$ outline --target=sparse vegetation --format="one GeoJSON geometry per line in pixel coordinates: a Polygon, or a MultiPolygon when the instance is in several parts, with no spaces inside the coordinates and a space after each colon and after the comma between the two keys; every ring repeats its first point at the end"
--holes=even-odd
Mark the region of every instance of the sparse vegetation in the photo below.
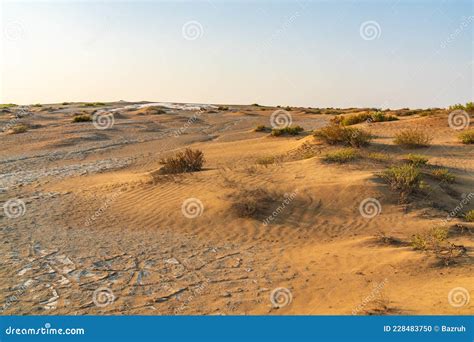
{"type": "Polygon", "coordinates": [[[6,132],[9,134],[18,134],[27,132],[29,127],[25,124],[16,124],[9,128],[10,129],[6,132]]]}
{"type": "Polygon", "coordinates": [[[335,124],[331,124],[314,132],[314,136],[324,141],[329,144],[340,144],[348,146],[356,147],[360,147],[364,146],[368,144],[372,138],[371,134],[363,130],[357,128],[347,127],[340,126],[335,124]]]}
{"type": "Polygon", "coordinates": [[[18,106],[15,104],[10,103],[8,104],[0,104],[0,109],[10,108],[18,106]]]}
{"type": "Polygon", "coordinates": [[[83,106],[86,107],[93,107],[104,106],[105,104],[106,103],[98,102],[91,102],[89,103],[83,103],[83,106]]]}
{"type": "Polygon", "coordinates": [[[425,155],[413,154],[408,154],[410,155],[406,156],[406,160],[411,164],[417,167],[423,166],[427,164],[428,162],[428,157],[424,156],[425,155]]]}
{"type": "Polygon", "coordinates": [[[33,107],[38,107],[38,108],[42,107],[42,104],[38,103],[36,104],[30,105],[33,107]]]}
{"type": "Polygon", "coordinates": [[[91,115],[87,114],[79,114],[74,116],[73,121],[75,123],[84,122],[88,122],[92,121],[92,119],[91,115]]]}
{"type": "Polygon", "coordinates": [[[267,127],[264,125],[259,125],[253,130],[256,132],[270,132],[271,130],[271,128],[267,127]]]}
{"type": "Polygon", "coordinates": [[[448,266],[456,262],[461,257],[466,254],[466,248],[461,245],[456,245],[448,241],[449,229],[445,226],[435,226],[427,232],[413,235],[411,242],[412,247],[416,250],[431,252],[441,261],[443,265],[448,266]]]}
{"type": "Polygon", "coordinates": [[[412,148],[425,147],[429,146],[432,139],[428,134],[422,131],[415,129],[409,129],[402,131],[395,136],[394,142],[395,144],[403,146],[407,148],[412,148]]]}
{"type": "Polygon", "coordinates": [[[228,111],[229,109],[229,107],[227,106],[218,106],[218,107],[217,109],[221,111],[228,111]]]}
{"type": "Polygon", "coordinates": [[[474,222],[474,210],[471,210],[467,212],[464,217],[466,221],[470,222],[474,222]]]}
{"type": "Polygon", "coordinates": [[[433,177],[443,182],[450,183],[454,183],[455,181],[455,176],[451,173],[450,173],[448,169],[437,169],[432,172],[433,177]]]}
{"type": "Polygon", "coordinates": [[[364,122],[377,122],[394,121],[399,119],[395,116],[386,114],[382,112],[376,111],[378,112],[366,113],[362,113],[350,115],[342,117],[338,117],[334,121],[338,122],[344,126],[352,125],[364,122]]]}
{"type": "Polygon", "coordinates": [[[160,161],[163,166],[159,171],[163,174],[173,174],[189,172],[201,171],[204,161],[204,155],[202,151],[198,150],[194,150],[187,148],[182,152],[178,152],[175,156],[163,159],[160,161]]]}
{"type": "Polygon", "coordinates": [[[338,163],[346,163],[357,159],[360,158],[360,154],[356,149],[352,148],[343,148],[345,149],[340,149],[333,152],[327,153],[323,158],[323,160],[327,162],[338,163]]]}
{"type": "Polygon", "coordinates": [[[273,156],[266,156],[268,157],[264,157],[258,158],[256,162],[257,164],[267,166],[275,163],[277,159],[273,156]]]}
{"type": "Polygon", "coordinates": [[[367,158],[373,160],[377,161],[381,161],[381,162],[390,160],[390,155],[386,154],[387,153],[372,152],[367,155],[367,158]]]}
{"type": "Polygon", "coordinates": [[[253,103],[255,104],[252,104],[252,106],[259,107],[261,106],[257,103],[253,103]]]}
{"type": "Polygon", "coordinates": [[[449,107],[450,112],[451,111],[456,110],[464,110],[469,113],[474,113],[474,102],[468,102],[464,105],[460,104],[456,104],[449,107]]]}
{"type": "Polygon", "coordinates": [[[382,178],[386,180],[392,190],[399,192],[400,196],[400,202],[404,203],[407,201],[409,196],[420,188],[421,176],[419,169],[412,165],[403,165],[401,166],[394,166],[382,173],[382,178]]]}
{"type": "Polygon", "coordinates": [[[460,141],[464,144],[474,144],[474,129],[470,129],[470,130],[465,131],[460,134],[459,135],[458,137],[460,141]]]}
{"type": "Polygon", "coordinates": [[[257,219],[262,218],[262,216],[270,210],[272,210],[273,205],[275,201],[272,195],[265,189],[262,188],[252,189],[253,190],[244,189],[239,191],[235,193],[231,196],[232,203],[231,204],[231,209],[235,214],[237,216],[241,218],[253,218],[257,219]]]}
{"type": "Polygon", "coordinates": [[[272,129],[271,134],[272,136],[291,135],[296,135],[305,130],[300,126],[288,126],[290,127],[280,128],[276,128],[272,129]]]}
{"type": "Polygon", "coordinates": [[[62,102],[62,105],[69,105],[72,103],[68,102],[62,102]]]}

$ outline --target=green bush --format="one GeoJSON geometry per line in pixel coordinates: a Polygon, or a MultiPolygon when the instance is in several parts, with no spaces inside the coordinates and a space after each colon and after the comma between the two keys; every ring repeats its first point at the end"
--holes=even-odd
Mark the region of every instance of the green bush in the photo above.
{"type": "Polygon", "coordinates": [[[276,128],[272,129],[271,134],[272,136],[291,135],[296,135],[305,130],[300,126],[288,126],[290,127],[280,128],[276,128]]]}
{"type": "Polygon", "coordinates": [[[394,141],[395,144],[403,146],[407,148],[428,147],[432,139],[428,134],[422,131],[415,129],[407,129],[396,134],[394,141]]]}
{"type": "Polygon", "coordinates": [[[402,165],[400,166],[394,166],[382,173],[382,177],[389,185],[392,190],[399,192],[401,202],[405,202],[412,193],[419,189],[421,180],[421,175],[419,169],[412,165],[402,165]]]}
{"type": "Polygon", "coordinates": [[[417,154],[409,154],[406,158],[409,163],[417,167],[426,165],[428,161],[428,158],[425,156],[417,154]]]}
{"type": "Polygon", "coordinates": [[[458,137],[463,144],[473,144],[474,142],[474,129],[473,129],[462,132],[460,135],[459,133],[459,137],[458,137]]]}
{"type": "Polygon", "coordinates": [[[465,217],[466,221],[470,222],[474,222],[474,210],[472,210],[468,211],[465,215],[465,217]]]}
{"type": "Polygon", "coordinates": [[[93,102],[91,103],[84,103],[83,106],[86,107],[91,107],[104,106],[105,104],[106,103],[98,102],[93,102]]]}
{"type": "Polygon", "coordinates": [[[378,161],[386,161],[390,160],[390,155],[389,155],[385,153],[373,152],[368,154],[367,158],[378,161]]]}
{"type": "Polygon", "coordinates": [[[256,132],[267,132],[271,131],[271,128],[267,127],[264,125],[259,125],[253,130],[256,132]]]}
{"type": "Polygon", "coordinates": [[[432,172],[432,175],[437,179],[444,182],[449,183],[454,183],[455,181],[455,176],[450,173],[448,169],[437,169],[432,172]]]}
{"type": "Polygon", "coordinates": [[[187,148],[182,152],[178,152],[175,156],[163,159],[159,162],[164,165],[160,170],[161,173],[168,174],[172,174],[190,172],[201,171],[204,161],[204,155],[202,151],[198,150],[194,150],[187,148]]]}
{"type": "Polygon", "coordinates": [[[332,124],[315,131],[314,134],[315,137],[320,139],[329,144],[338,144],[355,147],[361,147],[369,144],[372,138],[371,134],[363,130],[357,128],[347,127],[340,126],[336,124],[332,124]]]}
{"type": "Polygon", "coordinates": [[[328,153],[323,157],[323,160],[327,162],[338,163],[346,163],[354,160],[360,158],[360,154],[356,149],[352,148],[346,148],[338,150],[328,153]]]}
{"type": "Polygon", "coordinates": [[[15,107],[18,105],[14,104],[10,103],[11,104],[0,104],[0,109],[15,107]]]}
{"type": "Polygon", "coordinates": [[[88,122],[92,121],[92,119],[91,115],[87,114],[80,114],[82,115],[78,115],[74,116],[73,121],[74,123],[83,122],[88,122]]]}

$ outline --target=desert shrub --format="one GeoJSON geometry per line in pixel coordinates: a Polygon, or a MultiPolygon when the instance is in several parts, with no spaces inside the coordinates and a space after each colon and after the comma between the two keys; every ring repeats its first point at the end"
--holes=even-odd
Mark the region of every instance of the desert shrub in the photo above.
{"type": "Polygon", "coordinates": [[[392,190],[399,192],[400,196],[400,201],[405,202],[408,198],[408,196],[415,192],[420,186],[421,179],[421,175],[419,169],[412,165],[403,165],[399,166],[394,166],[382,173],[382,177],[389,185],[392,190]]]}
{"type": "Polygon", "coordinates": [[[288,126],[290,127],[280,128],[276,128],[272,129],[271,134],[272,136],[291,135],[296,135],[305,130],[300,126],[288,126]]]}
{"type": "Polygon", "coordinates": [[[395,116],[386,114],[382,112],[377,111],[372,113],[365,113],[355,114],[343,117],[338,119],[334,119],[333,121],[338,122],[345,126],[357,124],[363,122],[377,122],[394,121],[399,119],[395,116]]]}
{"type": "Polygon", "coordinates": [[[292,109],[292,107],[288,106],[286,106],[285,109],[287,111],[291,111],[292,109]]]}
{"type": "Polygon", "coordinates": [[[84,103],[83,106],[86,107],[91,107],[104,106],[105,104],[106,103],[98,102],[91,102],[89,103],[84,103]]]}
{"type": "Polygon", "coordinates": [[[390,155],[386,154],[387,153],[372,152],[367,155],[367,158],[378,161],[386,161],[390,160],[390,155]]]}
{"type": "Polygon", "coordinates": [[[417,250],[426,250],[428,246],[428,243],[426,239],[423,235],[419,234],[416,234],[412,236],[411,243],[412,247],[417,250]]]}
{"type": "Polygon", "coordinates": [[[38,103],[36,104],[30,105],[33,107],[38,107],[38,108],[42,107],[42,104],[38,103]]]}
{"type": "Polygon", "coordinates": [[[337,150],[333,152],[327,153],[323,158],[323,160],[327,162],[342,163],[346,163],[354,160],[360,158],[360,154],[359,153],[356,149],[352,148],[345,148],[343,149],[337,150]]]}
{"type": "Polygon", "coordinates": [[[228,106],[218,106],[218,110],[222,111],[226,111],[230,109],[229,108],[228,106]]]}
{"type": "Polygon", "coordinates": [[[465,220],[469,222],[474,222],[474,210],[471,210],[467,212],[464,217],[465,217],[465,220]]]}
{"type": "Polygon", "coordinates": [[[267,132],[271,131],[271,128],[267,127],[264,125],[259,125],[253,130],[256,132],[267,132]]]}
{"type": "Polygon", "coordinates": [[[473,144],[474,142],[474,129],[472,129],[461,133],[458,137],[460,141],[464,144],[473,144]]]}
{"type": "Polygon", "coordinates": [[[427,133],[420,131],[416,129],[407,129],[396,134],[394,141],[395,144],[410,148],[425,147],[430,145],[431,137],[427,133]]]}
{"type": "Polygon", "coordinates": [[[92,121],[92,119],[91,115],[87,114],[81,114],[79,115],[75,115],[73,119],[74,124],[75,123],[82,122],[88,122],[92,121]]]}
{"type": "Polygon", "coordinates": [[[277,160],[278,159],[273,156],[269,156],[265,157],[262,157],[257,159],[256,163],[260,165],[264,165],[265,166],[273,164],[277,161],[277,160]]]}
{"type": "Polygon", "coordinates": [[[27,125],[23,124],[16,124],[9,128],[10,129],[6,132],[8,133],[11,134],[18,134],[27,132],[29,127],[27,125]]]}
{"type": "Polygon", "coordinates": [[[280,197],[280,195],[273,195],[268,190],[261,188],[254,189],[241,189],[230,196],[232,202],[230,209],[237,217],[246,218],[263,219],[270,212],[275,209],[274,207],[276,202],[275,198],[280,197]]]}
{"type": "Polygon", "coordinates": [[[425,156],[417,154],[408,154],[410,155],[406,156],[406,160],[411,164],[418,167],[426,165],[428,161],[428,158],[425,156]]]}
{"type": "Polygon", "coordinates": [[[261,106],[257,103],[253,103],[255,104],[252,104],[252,106],[259,107],[261,106]]]}
{"type": "Polygon", "coordinates": [[[163,159],[160,161],[163,166],[160,170],[161,173],[166,174],[172,174],[190,172],[201,171],[204,161],[204,155],[202,151],[198,150],[193,150],[188,148],[183,151],[176,153],[175,156],[163,159]]]}
{"type": "Polygon", "coordinates": [[[340,144],[348,146],[357,147],[365,146],[369,143],[372,138],[371,134],[363,130],[357,128],[347,127],[340,126],[335,124],[330,125],[322,128],[314,132],[314,136],[320,139],[329,144],[340,144]]]}
{"type": "Polygon", "coordinates": [[[8,104],[0,104],[0,109],[11,108],[11,107],[15,107],[18,105],[10,103],[8,104]]]}
{"type": "Polygon", "coordinates": [[[433,177],[443,182],[450,183],[454,183],[455,181],[455,176],[451,173],[450,173],[448,169],[437,169],[432,172],[433,177]]]}
{"type": "Polygon", "coordinates": [[[468,102],[464,105],[460,104],[456,104],[448,107],[450,111],[457,110],[464,110],[470,113],[473,113],[474,111],[474,102],[468,102]]]}
{"type": "Polygon", "coordinates": [[[69,105],[72,103],[68,102],[62,102],[62,105],[69,105]]]}

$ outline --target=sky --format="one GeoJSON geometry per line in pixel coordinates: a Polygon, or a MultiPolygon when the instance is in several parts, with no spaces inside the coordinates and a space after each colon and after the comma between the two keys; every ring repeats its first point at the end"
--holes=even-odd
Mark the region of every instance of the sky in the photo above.
{"type": "Polygon", "coordinates": [[[230,1],[209,0],[205,1],[149,1],[145,2],[105,1],[3,1],[1,6],[1,72],[0,103],[32,104],[71,101],[149,101],[236,104],[251,104],[320,107],[344,107],[411,108],[444,107],[473,100],[474,24],[473,2],[468,0],[448,1],[403,1],[230,1]]]}

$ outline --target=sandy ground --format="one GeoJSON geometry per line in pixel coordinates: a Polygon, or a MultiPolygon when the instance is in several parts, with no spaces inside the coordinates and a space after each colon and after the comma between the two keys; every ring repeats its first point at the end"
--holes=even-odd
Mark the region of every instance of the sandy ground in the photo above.
{"type": "MultiPolygon", "coordinates": [[[[448,222],[450,242],[466,247],[466,254],[452,265],[443,266],[433,253],[415,250],[410,244],[411,236],[443,223],[448,213],[473,191],[474,151],[471,145],[461,145],[456,138],[458,132],[448,127],[447,114],[402,117],[400,121],[359,124],[377,136],[373,144],[363,150],[389,153],[392,162],[398,160],[411,151],[429,156],[429,164],[447,167],[456,177],[456,183],[448,185],[429,179],[431,190],[415,195],[409,204],[400,204],[398,198],[376,174],[388,165],[364,159],[343,165],[325,163],[320,157],[334,148],[323,144],[307,133],[294,137],[271,137],[268,133],[252,131],[258,124],[269,125],[270,116],[277,109],[252,106],[230,106],[229,110],[186,108],[166,108],[161,115],[135,104],[118,102],[100,108],[55,104],[29,108],[29,114],[17,121],[31,126],[25,134],[0,134],[0,204],[9,203],[10,215],[0,211],[0,301],[3,314],[341,314],[474,314],[473,301],[469,295],[473,288],[473,225],[457,218],[448,222]],[[160,159],[185,147],[202,149],[206,160],[204,171],[174,176],[157,175],[160,159]],[[391,142],[395,133],[406,127],[417,127],[429,131],[434,137],[431,147],[413,151],[404,150],[391,142]],[[235,199],[262,188],[270,197],[258,217],[241,218],[231,209],[235,199]],[[94,111],[114,114],[114,125],[105,129],[97,129],[92,122],[72,123],[73,114],[94,111]],[[378,199],[381,211],[371,219],[360,214],[360,205],[367,198],[378,199]],[[260,166],[259,159],[280,156],[280,162],[260,166]],[[380,231],[398,241],[384,242],[379,236],[380,231]]],[[[313,113],[300,109],[291,109],[292,121],[309,131],[326,125],[334,115],[313,113]]],[[[0,112],[0,128],[17,122],[15,109],[0,112]]],[[[474,208],[474,200],[464,205],[463,212],[474,208]]]]}

